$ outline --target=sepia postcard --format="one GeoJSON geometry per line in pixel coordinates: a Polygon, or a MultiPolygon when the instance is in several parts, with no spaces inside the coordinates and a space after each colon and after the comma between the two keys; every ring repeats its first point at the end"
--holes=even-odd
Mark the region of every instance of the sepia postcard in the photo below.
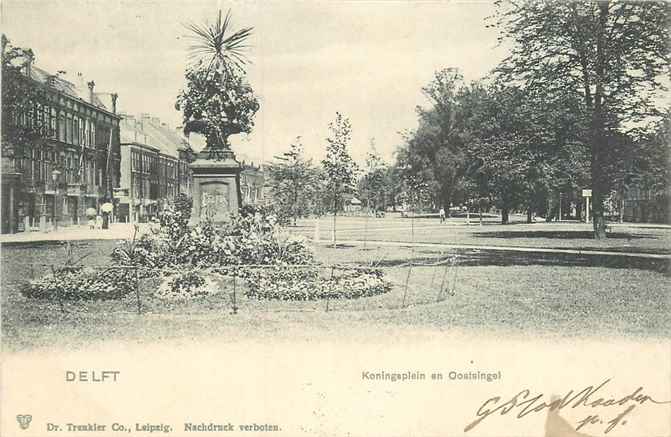
{"type": "Polygon", "coordinates": [[[2,51],[1,137],[1,312],[0,435],[8,437],[224,436],[423,437],[671,437],[671,107],[669,97],[671,2],[610,0],[282,1],[170,0],[0,0],[2,51]]]}

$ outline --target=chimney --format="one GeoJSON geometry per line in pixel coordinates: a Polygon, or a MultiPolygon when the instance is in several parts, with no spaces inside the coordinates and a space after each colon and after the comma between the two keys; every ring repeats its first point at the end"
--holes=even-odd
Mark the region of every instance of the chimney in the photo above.
{"type": "Polygon", "coordinates": [[[89,102],[92,104],[94,104],[94,92],[95,82],[93,81],[91,81],[87,83],[89,90],[89,102]]]}
{"type": "Polygon", "coordinates": [[[117,103],[118,95],[117,93],[113,93],[111,94],[112,106],[112,112],[116,114],[117,110],[117,103]]]}
{"type": "Polygon", "coordinates": [[[83,76],[81,72],[77,72],[76,84],[75,84],[78,90],[85,90],[84,85],[85,87],[85,82],[83,76]]]}
{"type": "Polygon", "coordinates": [[[34,58],[32,55],[28,55],[26,59],[26,61],[24,65],[25,69],[25,73],[27,77],[32,78],[32,64],[34,60],[34,58]]]}

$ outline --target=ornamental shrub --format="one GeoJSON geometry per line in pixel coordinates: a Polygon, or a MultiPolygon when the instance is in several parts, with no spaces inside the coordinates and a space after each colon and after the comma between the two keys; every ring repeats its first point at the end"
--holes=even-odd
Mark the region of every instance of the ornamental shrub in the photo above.
{"type": "Polygon", "coordinates": [[[159,215],[159,219],[160,229],[169,235],[173,240],[178,240],[187,233],[187,227],[191,214],[193,203],[192,199],[181,192],[173,203],[167,204],[163,209],[159,215]]]}

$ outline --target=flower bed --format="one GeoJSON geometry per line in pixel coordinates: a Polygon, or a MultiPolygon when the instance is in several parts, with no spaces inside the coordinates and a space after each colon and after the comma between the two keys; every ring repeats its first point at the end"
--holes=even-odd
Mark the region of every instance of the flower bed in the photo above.
{"type": "Polygon", "coordinates": [[[391,289],[381,271],[373,269],[337,268],[334,275],[321,276],[313,250],[306,239],[289,233],[278,226],[274,216],[261,214],[232,216],[224,226],[218,227],[206,221],[191,228],[187,227],[191,201],[183,198],[178,205],[166,207],[163,211],[158,226],[137,238],[137,226],[133,238],[119,243],[112,254],[112,261],[119,266],[137,267],[137,272],[111,269],[100,273],[76,267],[61,268],[54,277],[50,275],[27,284],[22,291],[25,296],[33,298],[90,299],[109,299],[120,298],[135,288],[135,278],[156,280],[153,296],[165,300],[184,300],[217,294],[222,287],[213,278],[215,274],[223,281],[232,277],[243,279],[247,284],[244,293],[251,298],[288,300],[350,299],[381,294],[391,289]]]}
{"type": "Polygon", "coordinates": [[[250,298],[267,299],[291,300],[340,299],[351,299],[372,296],[384,293],[390,290],[390,284],[383,279],[383,274],[380,270],[372,269],[336,269],[333,278],[320,277],[318,267],[303,267],[279,266],[271,269],[256,269],[248,275],[248,287],[245,295],[250,298]]]}
{"type": "Polygon", "coordinates": [[[78,267],[58,270],[55,275],[49,275],[26,283],[20,289],[21,294],[29,298],[55,300],[59,299],[68,300],[99,300],[118,299],[133,291],[135,282],[130,272],[120,269],[110,269],[102,271],[78,267]]]}
{"type": "Polygon", "coordinates": [[[196,270],[184,270],[169,274],[164,273],[161,277],[161,282],[154,293],[155,297],[166,300],[185,300],[213,295],[219,292],[217,285],[210,274],[196,270]]]}

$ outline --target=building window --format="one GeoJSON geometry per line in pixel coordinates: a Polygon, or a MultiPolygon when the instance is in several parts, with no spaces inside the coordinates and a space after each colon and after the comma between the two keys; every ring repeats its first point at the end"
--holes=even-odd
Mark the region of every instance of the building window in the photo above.
{"type": "Polygon", "coordinates": [[[57,139],[58,137],[57,126],[57,117],[58,117],[56,109],[52,107],[51,109],[50,107],[50,131],[49,136],[53,139],[57,139]]]}
{"type": "Polygon", "coordinates": [[[61,111],[58,116],[58,140],[62,142],[66,142],[66,127],[65,116],[64,112],[61,111]]]}
{"type": "Polygon", "coordinates": [[[86,119],[82,119],[82,125],[81,129],[82,131],[83,145],[89,145],[89,128],[90,122],[86,119]]]}
{"type": "Polygon", "coordinates": [[[73,133],[72,144],[77,145],[81,144],[80,143],[80,125],[78,117],[73,117],[73,133]]]}
{"type": "Polygon", "coordinates": [[[70,144],[74,144],[75,133],[74,130],[74,121],[71,114],[68,114],[67,123],[67,137],[66,142],[70,144]]]}

